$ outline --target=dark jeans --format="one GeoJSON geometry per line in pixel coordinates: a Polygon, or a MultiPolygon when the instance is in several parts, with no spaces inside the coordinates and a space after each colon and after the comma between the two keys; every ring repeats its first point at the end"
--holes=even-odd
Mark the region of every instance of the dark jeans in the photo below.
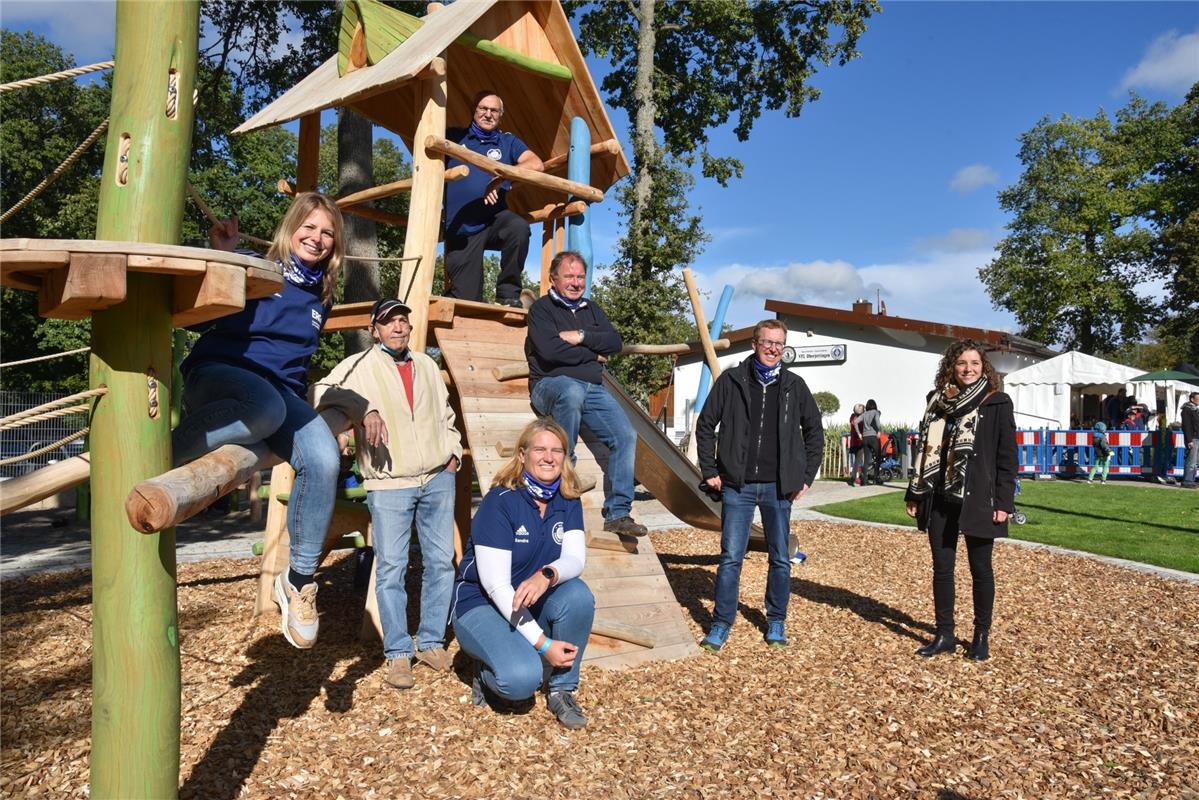
{"type": "Polygon", "coordinates": [[[445,263],[448,280],[444,296],[475,301],[483,301],[483,269],[484,251],[489,249],[501,251],[501,268],[497,279],[495,296],[497,300],[518,300],[522,286],[521,278],[530,243],[530,225],[523,217],[507,209],[499,212],[490,226],[470,236],[446,236],[445,263]]]}
{"type": "MultiPolygon", "coordinates": [[[[933,591],[937,633],[952,635],[954,630],[955,589],[954,573],[959,532],[957,524],[958,510],[955,506],[943,507],[936,503],[932,510],[933,517],[942,516],[941,520],[931,519],[928,533],[933,565],[933,591]]],[[[989,630],[992,623],[995,589],[992,561],[994,539],[964,535],[972,583],[975,629],[989,630]]]]}
{"type": "Polygon", "coordinates": [[[863,440],[861,455],[863,462],[861,469],[863,484],[870,482],[877,482],[879,474],[881,449],[880,438],[876,436],[865,436],[863,440]]]}
{"type": "Polygon", "coordinates": [[[777,482],[765,483],[748,483],[740,488],[725,484],[722,491],[722,528],[721,553],[716,577],[713,622],[731,627],[735,619],[739,595],[740,576],[755,508],[760,509],[768,552],[768,568],[765,598],[767,622],[785,621],[790,594],[790,560],[789,543],[792,502],[780,493],[777,482]]]}

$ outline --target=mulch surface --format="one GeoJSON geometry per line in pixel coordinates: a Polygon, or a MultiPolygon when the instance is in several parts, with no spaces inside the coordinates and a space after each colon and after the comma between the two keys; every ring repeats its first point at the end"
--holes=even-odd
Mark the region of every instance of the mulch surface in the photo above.
{"type": "MultiPolygon", "coordinates": [[[[363,594],[352,588],[353,561],[344,557],[320,573],[321,640],[313,651],[295,651],[278,634],[277,617],[249,620],[256,584],[256,560],[224,560],[178,567],[182,665],[181,796],[188,798],[496,798],[813,797],[1030,798],[1075,797],[1199,798],[1199,588],[1085,559],[1011,546],[996,547],[998,593],[990,662],[971,663],[959,655],[920,659],[912,652],[933,630],[927,542],[917,535],[853,526],[805,524],[799,528],[810,561],[793,572],[787,650],[770,650],[762,643],[765,554],[750,553],[742,575],[742,612],[724,652],[614,672],[585,666],[579,698],[591,721],[574,734],[560,728],[541,702],[526,713],[504,714],[471,706],[464,659],[456,657],[456,673],[437,674],[419,665],[416,688],[403,694],[385,685],[380,647],[357,641],[363,594]]],[[[0,794],[9,797],[83,797],[87,794],[91,699],[89,575],[79,571],[8,581],[2,585],[0,794]]],[[[698,640],[710,621],[717,541],[715,534],[677,529],[653,534],[668,577],[698,640]]],[[[964,552],[959,560],[958,627],[970,634],[969,584],[964,552]]]]}

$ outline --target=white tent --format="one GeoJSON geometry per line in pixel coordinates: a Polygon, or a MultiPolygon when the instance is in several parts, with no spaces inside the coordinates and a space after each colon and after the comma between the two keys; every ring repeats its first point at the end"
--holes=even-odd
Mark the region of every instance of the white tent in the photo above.
{"type": "Polygon", "coordinates": [[[1137,381],[1129,384],[1130,391],[1139,399],[1149,404],[1151,409],[1155,407],[1155,403],[1149,401],[1152,397],[1165,408],[1167,424],[1172,424],[1181,420],[1181,407],[1187,401],[1190,394],[1194,392],[1199,392],[1199,376],[1189,382],[1174,380],[1137,381]]]}
{"type": "Polygon", "coordinates": [[[1069,428],[1072,413],[1076,410],[1076,399],[1084,395],[1098,396],[1113,394],[1124,388],[1135,395],[1135,385],[1128,384],[1128,379],[1140,375],[1143,371],[1075,351],[1071,351],[1008,374],[1004,378],[1005,391],[1013,398],[1017,428],[1069,428]]]}

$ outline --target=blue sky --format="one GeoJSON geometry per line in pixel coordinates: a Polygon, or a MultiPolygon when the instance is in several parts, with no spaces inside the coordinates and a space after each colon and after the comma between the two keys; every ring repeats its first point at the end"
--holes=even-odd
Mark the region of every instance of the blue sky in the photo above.
{"type": "MultiPolygon", "coordinates": [[[[845,66],[827,68],[814,78],[823,95],[796,119],[765,113],[745,144],[723,129],[713,136],[713,151],[742,159],[746,175],[725,189],[700,178],[692,197],[714,239],[693,266],[713,302],[726,283],[737,289],[727,322],[740,326],[762,317],[765,297],[846,308],[856,296],[882,297],[892,315],[1014,330],[1011,315],[993,309],[975,273],[988,262],[1008,220],[999,208],[995,193],[1019,179],[1018,137],[1044,116],[1091,116],[1101,108],[1111,112],[1127,103],[1129,91],[1175,105],[1199,76],[1199,3],[1063,2],[885,2],[858,44],[862,57],[845,66]]],[[[110,57],[113,22],[112,2],[5,2],[0,7],[0,25],[13,29],[33,28],[85,63],[110,57]]],[[[621,231],[614,203],[597,208],[593,222],[596,262],[604,262],[621,231]]],[[[628,124],[622,113],[610,112],[623,136],[628,124]]]]}

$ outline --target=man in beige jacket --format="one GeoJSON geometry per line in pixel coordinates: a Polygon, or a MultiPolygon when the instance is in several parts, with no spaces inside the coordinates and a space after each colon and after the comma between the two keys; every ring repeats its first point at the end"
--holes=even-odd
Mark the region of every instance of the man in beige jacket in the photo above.
{"type": "Polygon", "coordinates": [[[316,387],[316,408],[337,408],[355,422],[358,467],[364,480],[371,517],[375,552],[376,592],[382,626],[387,670],[385,680],[398,689],[413,687],[412,657],[441,672],[449,669],[451,660],[444,646],[453,582],[453,517],[457,471],[463,446],[439,367],[428,355],[407,348],[411,332],[408,306],[396,299],[375,302],[369,325],[376,346],[342,360],[316,387]],[[419,627],[414,644],[407,627],[407,597],[405,587],[410,537],[415,520],[423,564],[419,627]]]}

